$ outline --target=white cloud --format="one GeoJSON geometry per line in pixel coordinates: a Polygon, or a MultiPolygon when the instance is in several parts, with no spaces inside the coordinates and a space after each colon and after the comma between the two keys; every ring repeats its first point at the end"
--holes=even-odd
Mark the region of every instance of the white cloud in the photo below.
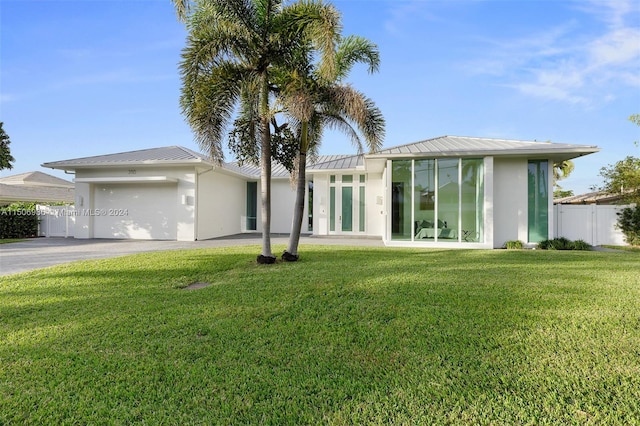
{"type": "Polygon", "coordinates": [[[640,13],[640,4],[624,0],[583,2],[579,3],[579,11],[596,15],[596,20],[603,23],[598,34],[581,30],[574,22],[567,25],[545,30],[526,38],[519,39],[504,43],[494,42],[486,58],[470,64],[476,73],[494,76],[503,80],[503,86],[511,87],[528,96],[553,100],[574,104],[588,105],[613,99],[616,91],[635,90],[640,86],[640,28],[631,17],[638,17],[640,13]]]}

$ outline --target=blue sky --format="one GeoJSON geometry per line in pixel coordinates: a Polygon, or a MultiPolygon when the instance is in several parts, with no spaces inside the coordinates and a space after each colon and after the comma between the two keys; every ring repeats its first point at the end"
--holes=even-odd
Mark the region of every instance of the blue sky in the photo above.
{"type": "MultiPolygon", "coordinates": [[[[632,0],[589,1],[549,0],[439,0],[337,0],[332,3],[343,13],[344,34],[358,34],[378,44],[381,54],[381,69],[372,76],[363,68],[355,68],[348,81],[376,101],[387,119],[387,147],[445,135],[475,136],[598,145],[602,152],[577,159],[575,172],[561,185],[580,194],[601,183],[600,168],[630,155],[639,156],[640,128],[627,120],[630,114],[640,113],[640,2],[632,0]]],[[[186,33],[182,24],[177,22],[170,0],[0,0],[0,119],[11,139],[11,151],[16,160],[13,170],[1,171],[2,176],[37,170],[68,178],[59,172],[40,168],[43,162],[169,145],[180,145],[199,150],[179,110],[180,79],[177,68],[186,33]]],[[[322,145],[321,154],[354,153],[347,139],[339,134],[328,134],[322,145]]]]}

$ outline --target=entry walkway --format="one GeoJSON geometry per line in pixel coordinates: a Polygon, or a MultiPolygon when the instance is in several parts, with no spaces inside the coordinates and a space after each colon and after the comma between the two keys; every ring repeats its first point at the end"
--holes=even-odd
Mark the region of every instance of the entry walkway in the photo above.
{"type": "MultiPolygon", "coordinates": [[[[8,275],[47,267],[79,260],[106,258],[145,252],[248,245],[261,245],[261,234],[240,234],[232,236],[200,241],[155,241],[59,238],[37,238],[15,243],[0,244],[0,276],[8,275]]],[[[382,239],[356,238],[340,238],[301,236],[300,246],[312,244],[323,245],[368,246],[383,247],[382,239]]],[[[271,237],[271,245],[286,245],[288,241],[288,235],[278,234],[271,237]]]]}

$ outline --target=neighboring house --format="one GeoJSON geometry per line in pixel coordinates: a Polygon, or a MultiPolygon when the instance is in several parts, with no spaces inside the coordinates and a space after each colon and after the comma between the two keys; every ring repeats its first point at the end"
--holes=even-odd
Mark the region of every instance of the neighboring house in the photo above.
{"type": "Polygon", "coordinates": [[[583,205],[587,204],[610,205],[623,204],[624,194],[612,194],[600,191],[554,199],[554,204],[562,204],[583,205]]]}
{"type": "Polygon", "coordinates": [[[15,202],[66,203],[73,203],[74,199],[74,185],[73,183],[48,174],[37,171],[25,173],[0,178],[0,205],[6,205],[15,202]]]}
{"type": "MultiPolygon", "coordinates": [[[[306,203],[305,215],[311,219],[303,227],[303,232],[320,236],[335,235],[379,237],[389,246],[484,248],[501,247],[505,241],[517,239],[532,243],[553,237],[553,163],[596,152],[598,147],[513,140],[445,136],[382,150],[372,154],[322,156],[306,168],[312,204],[306,203]]],[[[203,155],[182,147],[173,146],[46,163],[42,166],[76,173],[76,238],[115,238],[201,240],[245,232],[261,231],[259,167],[229,163],[218,166],[203,155]]],[[[289,233],[295,192],[283,167],[274,164],[272,184],[272,233],[289,233]]]]}
{"type": "Polygon", "coordinates": [[[625,204],[624,194],[611,194],[601,191],[554,199],[554,234],[558,237],[562,236],[572,240],[583,240],[592,245],[626,245],[624,234],[618,227],[618,213],[624,208],[629,206],[625,204]]]}

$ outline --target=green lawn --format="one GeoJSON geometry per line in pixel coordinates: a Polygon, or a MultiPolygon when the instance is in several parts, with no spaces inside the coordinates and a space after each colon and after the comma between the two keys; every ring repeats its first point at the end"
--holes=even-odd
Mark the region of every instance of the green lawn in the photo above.
{"type": "Polygon", "coordinates": [[[361,424],[640,424],[640,255],[633,253],[534,251],[422,250],[304,246],[300,263],[256,266],[257,247],[155,253],[71,264],[0,279],[0,424],[361,424]],[[200,280],[213,285],[195,291],[181,288],[200,280]]]}
{"type": "Polygon", "coordinates": [[[26,241],[23,239],[0,239],[0,244],[7,244],[12,243],[26,241]]]}

